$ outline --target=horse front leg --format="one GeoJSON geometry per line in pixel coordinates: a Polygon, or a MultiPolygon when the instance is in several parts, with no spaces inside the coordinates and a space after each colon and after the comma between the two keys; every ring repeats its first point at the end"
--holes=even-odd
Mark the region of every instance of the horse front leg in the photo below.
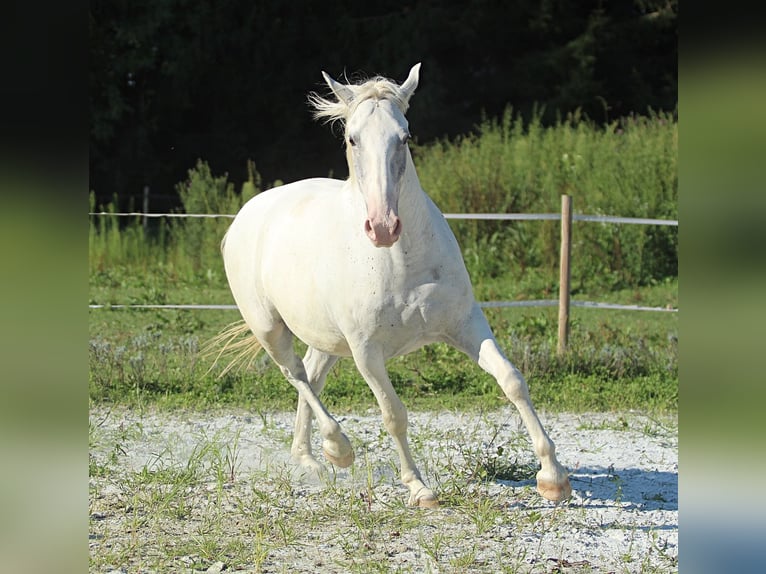
{"type": "Polygon", "coordinates": [[[392,437],[400,459],[401,473],[401,479],[409,491],[408,505],[429,508],[439,507],[439,502],[432,490],[425,485],[415,464],[408,444],[407,435],[408,417],[406,408],[393,388],[385,366],[385,359],[382,350],[369,346],[353,351],[353,357],[359,371],[372,391],[381,409],[383,422],[386,429],[392,437]]]}
{"type": "MultiPolygon", "coordinates": [[[[323,465],[317,461],[313,454],[311,444],[311,437],[313,413],[307,401],[299,393],[298,405],[296,414],[294,435],[291,450],[292,457],[300,464],[321,474],[324,470],[323,465]]],[[[324,386],[327,374],[331,368],[337,361],[338,357],[324,353],[313,348],[309,347],[304,357],[303,362],[309,384],[315,395],[319,396],[324,386]]],[[[329,460],[338,466],[347,466],[351,462],[324,452],[329,460]]],[[[336,446],[332,451],[339,454],[340,449],[336,446]]]]}
{"type": "Polygon", "coordinates": [[[481,368],[493,376],[501,387],[504,393],[517,409],[530,436],[534,451],[541,464],[541,469],[537,474],[537,490],[546,499],[556,502],[568,499],[571,495],[571,488],[566,470],[558,461],[555,454],[555,446],[544,429],[531,402],[527,385],[523,376],[507,358],[500,349],[481,309],[475,304],[468,322],[455,337],[455,340],[450,342],[473,358],[481,368]]]}

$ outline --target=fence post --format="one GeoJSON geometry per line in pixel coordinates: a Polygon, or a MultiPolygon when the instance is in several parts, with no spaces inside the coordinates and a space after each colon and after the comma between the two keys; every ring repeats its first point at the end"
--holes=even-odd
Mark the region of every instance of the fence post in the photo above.
{"type": "MultiPolygon", "coordinates": [[[[143,213],[146,214],[149,212],[149,197],[150,189],[148,185],[143,186],[143,204],[142,202],[143,209],[143,213]]],[[[148,229],[148,218],[145,214],[143,217],[143,227],[145,234],[148,229]]]]}
{"type": "Polygon", "coordinates": [[[571,244],[572,206],[571,196],[564,194],[561,198],[561,235],[560,258],[560,277],[558,331],[558,341],[557,352],[558,356],[564,356],[568,343],[570,299],[570,266],[571,244]]]}

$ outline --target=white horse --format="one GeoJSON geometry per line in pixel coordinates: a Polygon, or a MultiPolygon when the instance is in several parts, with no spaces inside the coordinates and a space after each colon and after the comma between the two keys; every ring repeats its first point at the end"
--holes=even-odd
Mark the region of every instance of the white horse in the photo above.
{"type": "Polygon", "coordinates": [[[379,77],[354,85],[339,84],[323,72],[323,77],[336,98],[326,99],[315,94],[308,96],[318,118],[341,122],[345,129],[346,152],[350,176],[346,181],[318,178],[299,181],[258,194],[242,207],[223,239],[222,249],[228,283],[249,332],[246,344],[251,353],[263,348],[300,394],[291,453],[298,462],[321,472],[324,468],[313,456],[310,438],[313,414],[317,421],[325,457],[339,467],[348,467],[355,458],[350,442],[319,399],[327,373],[340,356],[350,356],[377,399],[386,429],[393,437],[401,462],[401,479],[409,490],[409,505],[438,507],[437,497],[424,483],[407,443],[408,412],[392,387],[385,365],[387,359],[413,351],[429,343],[446,342],[467,354],[495,379],[518,410],[529,433],[542,469],[537,473],[537,491],[548,500],[562,501],[572,494],[567,473],[556,458],[554,444],[546,434],[531,403],[525,379],[502,353],[475,298],[458,244],[445,218],[421,187],[408,146],[410,135],[404,113],[418,84],[420,64],[416,64],[402,85],[379,77]],[[309,347],[303,360],[294,352],[293,337],[297,337],[309,347]]]}

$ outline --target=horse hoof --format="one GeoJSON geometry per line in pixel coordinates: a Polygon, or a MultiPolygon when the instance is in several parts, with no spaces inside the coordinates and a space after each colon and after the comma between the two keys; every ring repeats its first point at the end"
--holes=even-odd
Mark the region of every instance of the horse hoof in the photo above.
{"type": "Polygon", "coordinates": [[[570,498],[572,491],[568,478],[565,477],[563,482],[556,483],[538,479],[537,484],[537,492],[546,499],[553,502],[561,502],[570,498]]]}
{"type": "Polygon", "coordinates": [[[438,499],[432,494],[430,494],[417,499],[416,503],[418,507],[423,508],[432,509],[439,508],[440,504],[438,499]]]}
{"type": "Polygon", "coordinates": [[[300,456],[295,456],[294,459],[307,473],[314,473],[319,476],[327,472],[323,464],[318,461],[311,455],[304,455],[300,456]]]}
{"type": "Polygon", "coordinates": [[[411,494],[408,503],[408,505],[412,507],[429,508],[429,509],[438,508],[440,504],[436,496],[429,489],[424,487],[419,490],[417,494],[411,494]]]}
{"type": "Polygon", "coordinates": [[[350,450],[349,453],[344,456],[335,456],[329,453],[328,450],[323,447],[323,452],[325,457],[334,465],[340,468],[346,468],[350,466],[355,459],[355,455],[353,450],[350,450]]]}

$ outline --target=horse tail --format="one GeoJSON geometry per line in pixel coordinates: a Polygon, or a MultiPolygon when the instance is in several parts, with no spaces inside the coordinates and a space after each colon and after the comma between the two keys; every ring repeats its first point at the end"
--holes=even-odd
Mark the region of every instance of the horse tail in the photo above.
{"type": "Polygon", "coordinates": [[[244,320],[239,320],[226,326],[223,330],[206,342],[200,351],[200,355],[205,358],[215,355],[214,359],[206,374],[211,372],[222,358],[231,357],[216,378],[220,379],[235,368],[238,373],[242,368],[249,369],[262,348],[260,343],[244,320]]]}

